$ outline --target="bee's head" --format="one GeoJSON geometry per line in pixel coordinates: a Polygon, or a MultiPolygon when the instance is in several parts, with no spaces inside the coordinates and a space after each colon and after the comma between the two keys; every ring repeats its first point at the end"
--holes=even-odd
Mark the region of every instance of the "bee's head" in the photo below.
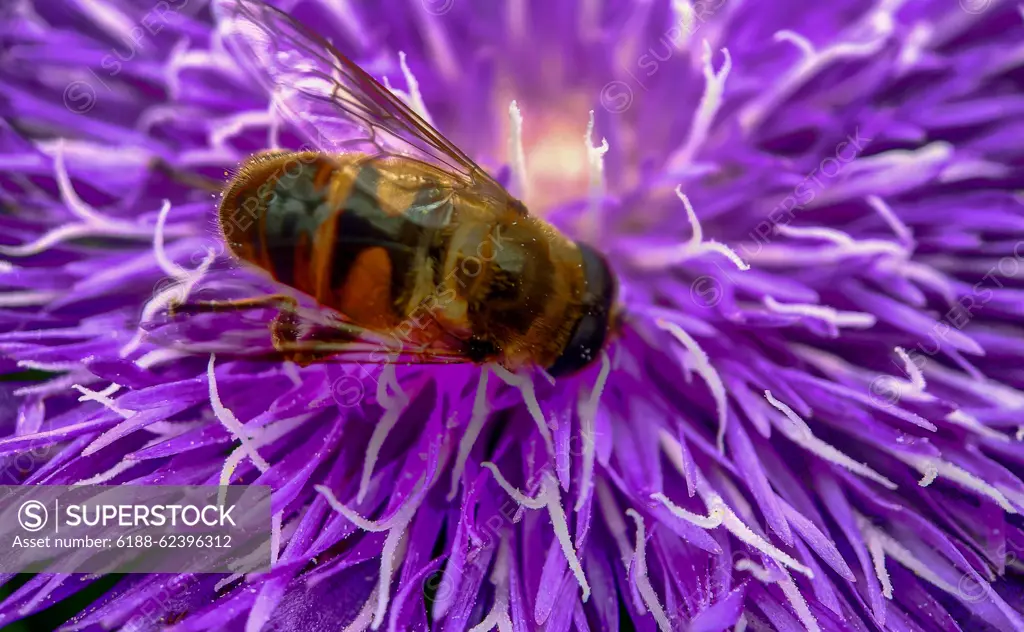
{"type": "Polygon", "coordinates": [[[581,304],[582,312],[570,336],[569,341],[562,354],[547,370],[554,377],[575,373],[588,365],[599,356],[615,323],[617,314],[616,303],[618,284],[615,276],[604,257],[597,251],[586,244],[577,242],[582,256],[585,284],[581,304]]]}

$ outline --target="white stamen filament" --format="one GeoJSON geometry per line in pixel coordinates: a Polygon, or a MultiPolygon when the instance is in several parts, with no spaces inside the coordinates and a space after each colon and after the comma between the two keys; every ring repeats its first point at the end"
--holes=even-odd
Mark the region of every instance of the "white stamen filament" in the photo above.
{"type": "Polygon", "coordinates": [[[822,320],[837,328],[846,327],[862,329],[874,326],[877,318],[871,314],[862,312],[840,311],[829,306],[805,304],[801,303],[786,304],[780,303],[770,295],[766,295],[763,300],[766,307],[774,312],[782,314],[793,314],[812,317],[822,320]]]}
{"type": "Polygon", "coordinates": [[[922,487],[927,487],[938,478],[938,469],[933,465],[929,464],[924,466],[923,478],[917,483],[922,487]]]}
{"type": "MultiPolygon", "coordinates": [[[[239,449],[244,450],[246,455],[261,472],[267,472],[271,466],[259,455],[254,441],[247,433],[244,427],[231,411],[223,405],[220,399],[214,371],[215,363],[215,354],[211,354],[207,370],[211,406],[216,417],[241,444],[239,449]]],[[[276,563],[280,548],[282,511],[272,516],[271,535],[271,564],[276,563]]],[[[218,497],[222,497],[223,493],[219,490],[218,497]]]]}
{"type": "Polygon", "coordinates": [[[694,486],[696,481],[692,481],[686,464],[682,445],[679,440],[665,429],[659,430],[659,442],[662,449],[671,463],[684,478],[687,482],[688,490],[688,495],[692,497],[695,491],[694,486]]]}
{"type": "Polygon", "coordinates": [[[913,250],[915,243],[912,231],[899,219],[889,205],[880,197],[876,195],[869,195],[866,199],[869,204],[884,220],[893,230],[906,248],[913,250]]]}
{"type": "Polygon", "coordinates": [[[282,529],[283,511],[280,511],[272,516],[270,552],[270,567],[275,566],[279,560],[282,540],[282,529]]]}
{"type": "MultiPolygon", "coordinates": [[[[0,297],[0,307],[25,307],[45,304],[61,296],[61,292],[51,291],[23,291],[21,292],[4,292],[0,297]]],[[[13,254],[4,252],[3,248],[0,248],[0,254],[13,254]]]]}
{"type": "Polygon", "coordinates": [[[377,607],[370,629],[376,630],[380,627],[384,620],[390,598],[390,586],[395,568],[401,565],[408,542],[405,537],[408,526],[418,505],[419,504],[411,504],[401,511],[401,521],[389,531],[382,548],[377,607]]]}
{"type": "Polygon", "coordinates": [[[66,206],[71,213],[88,224],[99,225],[108,225],[114,221],[100,214],[79,197],[73,187],[65,162],[65,139],[58,139],[53,146],[54,173],[62,199],[66,202],[66,206]]]}
{"type": "Polygon", "coordinates": [[[695,30],[695,14],[694,9],[689,0],[672,0],[671,6],[673,13],[678,21],[681,25],[681,35],[680,39],[676,44],[676,48],[681,51],[685,50],[689,43],[690,36],[695,30]]]}
{"type": "Polygon", "coordinates": [[[721,69],[716,72],[713,66],[713,53],[708,40],[703,41],[703,72],[705,80],[705,89],[700,103],[695,113],[688,138],[684,146],[668,158],[669,170],[677,170],[690,164],[694,156],[706,139],[715,115],[721,105],[726,80],[732,66],[731,57],[727,48],[720,49],[724,59],[721,69]]]}
{"type": "Polygon", "coordinates": [[[820,632],[820,628],[807,603],[791,576],[783,569],[785,578],[778,582],[784,594],[808,632],[820,632]]]}
{"type": "Polygon", "coordinates": [[[190,272],[175,263],[168,257],[165,249],[164,234],[166,224],[166,220],[171,208],[171,202],[165,198],[159,212],[153,238],[153,251],[158,265],[165,274],[178,280],[183,281],[189,278],[190,272]]]}
{"type": "Polygon", "coordinates": [[[773,35],[776,42],[787,42],[799,49],[805,60],[813,58],[817,53],[815,48],[811,42],[805,37],[791,30],[786,29],[778,31],[773,35]]]}
{"type": "Polygon", "coordinates": [[[77,400],[81,402],[90,401],[94,401],[99,403],[108,409],[127,419],[134,415],[137,411],[121,408],[116,405],[115,401],[102,393],[94,391],[78,384],[73,384],[72,387],[83,395],[77,400]]]}
{"type": "Polygon", "coordinates": [[[136,351],[141,344],[146,333],[141,324],[148,322],[162,309],[174,303],[182,303],[186,300],[192,289],[204,276],[216,258],[216,254],[212,248],[208,248],[206,256],[194,271],[186,273],[186,278],[166,287],[150,299],[143,308],[139,327],[132,339],[120,349],[120,355],[123,359],[136,351]]]}
{"type": "Polygon", "coordinates": [[[266,127],[271,128],[275,125],[277,118],[275,114],[276,104],[272,103],[268,110],[245,111],[229,115],[217,120],[209,134],[210,146],[217,148],[225,148],[229,139],[242,133],[248,128],[257,127],[266,127]]]}
{"type": "Polygon", "coordinates": [[[619,550],[621,560],[625,569],[628,569],[632,553],[626,535],[626,525],[621,512],[608,485],[602,478],[597,478],[595,488],[599,508],[607,526],[619,550]]]}
{"type": "MultiPolygon", "coordinates": [[[[103,235],[112,236],[118,235],[116,230],[106,225],[73,224],[61,226],[47,232],[35,241],[15,246],[0,246],[0,254],[8,256],[26,256],[40,253],[59,243],[77,238],[103,235]]],[[[17,304],[6,301],[0,304],[17,304]]]]}
{"type": "Polygon", "coordinates": [[[99,391],[99,394],[105,397],[108,397],[113,394],[120,390],[121,386],[115,383],[111,383],[110,385],[101,391],[99,391]]]}
{"type": "Polygon", "coordinates": [[[890,577],[885,565],[885,552],[881,540],[875,536],[875,529],[865,529],[862,524],[862,530],[864,534],[865,543],[868,549],[876,575],[881,585],[882,593],[885,598],[891,600],[893,595],[893,588],[890,577]]]}
{"type": "Polygon", "coordinates": [[[653,269],[669,267],[705,254],[714,252],[726,257],[740,270],[748,270],[749,266],[729,247],[714,240],[703,242],[703,233],[701,225],[689,200],[682,192],[681,186],[677,186],[675,192],[677,196],[684,205],[692,232],[691,238],[686,244],[664,248],[653,248],[637,253],[634,257],[634,262],[640,267],[646,269],[653,269]]]}
{"type": "Polygon", "coordinates": [[[752,560],[747,558],[743,558],[736,561],[734,566],[735,570],[742,572],[748,572],[758,580],[764,583],[774,583],[775,579],[770,571],[752,560]]]}
{"type": "Polygon", "coordinates": [[[592,241],[596,241],[600,239],[599,230],[602,224],[602,204],[606,191],[603,157],[609,151],[609,145],[606,138],[602,138],[601,145],[597,147],[593,146],[594,113],[592,109],[589,114],[589,120],[584,141],[588,160],[589,182],[589,197],[587,213],[584,217],[583,234],[592,241]]]}
{"type": "Polygon", "coordinates": [[[716,505],[708,508],[708,516],[703,516],[696,514],[676,505],[666,496],[659,491],[651,495],[651,498],[660,502],[664,505],[675,515],[703,529],[708,530],[714,529],[721,526],[725,516],[724,505],[716,505]]]}
{"type": "Polygon", "coordinates": [[[819,207],[849,199],[862,197],[880,189],[891,195],[898,195],[915,189],[925,183],[934,182],[935,173],[947,167],[954,159],[955,153],[952,145],[944,141],[935,141],[915,150],[893,149],[868,156],[860,156],[844,168],[844,177],[834,182],[816,197],[814,204],[819,207]]]}
{"type": "Polygon", "coordinates": [[[490,462],[483,462],[482,466],[490,471],[499,485],[507,493],[519,504],[530,509],[539,509],[544,507],[545,503],[543,485],[541,490],[535,498],[530,498],[509,483],[494,463],[490,462]]]}
{"type": "Polygon", "coordinates": [[[913,553],[899,542],[861,516],[857,516],[860,529],[872,555],[876,573],[883,588],[883,593],[887,598],[891,598],[892,592],[892,586],[887,571],[884,566],[884,556],[891,557],[922,579],[955,597],[962,597],[961,590],[941,578],[923,562],[915,557],[913,553]]]}
{"type": "Polygon", "coordinates": [[[770,404],[785,415],[792,425],[776,424],[790,440],[827,461],[843,467],[853,473],[878,483],[890,489],[896,489],[897,485],[892,481],[874,470],[865,464],[856,461],[834,447],[814,436],[809,426],[789,406],[773,397],[770,391],[766,390],[764,395],[770,404]]]}
{"type": "MultiPolygon", "coordinates": [[[[293,430],[311,417],[311,413],[277,421],[262,429],[258,436],[253,437],[253,448],[256,449],[273,443],[293,430]]],[[[229,454],[222,467],[218,482],[219,489],[218,494],[218,504],[222,505],[226,503],[227,486],[231,485],[231,477],[243,459],[248,453],[239,446],[229,454]]],[[[151,424],[146,430],[153,430],[155,424],[151,424]]],[[[262,472],[268,471],[260,468],[262,472]]]]}
{"type": "Polygon", "coordinates": [[[784,569],[779,570],[784,576],[777,581],[767,569],[748,559],[741,559],[736,562],[735,570],[749,572],[759,581],[763,583],[777,583],[796,613],[798,618],[808,632],[820,632],[820,628],[809,608],[806,601],[788,572],[784,569]]]}
{"type": "Polygon", "coordinates": [[[342,632],[364,632],[370,625],[372,621],[374,612],[374,605],[378,602],[379,584],[373,588],[373,589],[367,600],[362,607],[354,620],[345,627],[342,632]]]}
{"type": "Polygon", "coordinates": [[[369,521],[348,508],[340,502],[329,488],[323,485],[315,485],[314,489],[326,499],[330,507],[357,526],[369,532],[388,531],[382,550],[380,574],[378,584],[357,618],[347,629],[365,629],[369,618],[370,604],[376,602],[370,627],[375,630],[383,623],[390,597],[390,587],[394,569],[401,565],[407,543],[405,536],[408,526],[422,501],[422,496],[418,495],[425,482],[425,477],[421,476],[410,492],[403,505],[393,515],[390,519],[382,521],[369,521]]]}
{"type": "Polygon", "coordinates": [[[637,526],[636,544],[633,558],[635,563],[635,579],[638,590],[648,610],[654,618],[662,632],[670,632],[671,624],[651,584],[647,574],[645,545],[646,541],[645,526],[642,518],[638,512],[631,508],[625,513],[633,518],[637,526]]]}
{"type": "Polygon", "coordinates": [[[471,417],[459,443],[456,460],[452,470],[451,483],[451,488],[447,498],[448,502],[453,500],[457,491],[459,481],[463,473],[469,455],[483,427],[489,412],[489,407],[486,395],[489,368],[485,365],[481,369],[480,379],[474,401],[471,417]]]}
{"type": "Polygon", "coordinates": [[[592,481],[596,451],[596,440],[595,419],[600,397],[604,389],[611,367],[610,359],[606,351],[601,350],[601,368],[590,396],[585,400],[581,398],[578,404],[578,413],[580,420],[580,430],[583,443],[582,464],[582,469],[579,493],[574,509],[577,512],[581,511],[587,497],[592,481]]]}
{"type": "Polygon", "coordinates": [[[561,504],[558,482],[550,473],[544,472],[540,490],[536,498],[529,498],[511,485],[500,472],[495,464],[490,462],[481,464],[491,472],[500,486],[518,503],[530,509],[538,509],[546,507],[550,516],[554,532],[569,566],[582,590],[582,599],[585,603],[590,597],[590,587],[583,570],[569,533],[567,520],[561,504]]]}
{"type": "MultiPolygon", "coordinates": [[[[244,79],[245,73],[223,48],[219,49],[215,46],[208,49],[188,49],[189,43],[188,38],[182,38],[171,50],[165,69],[165,80],[171,101],[180,101],[181,83],[179,77],[184,70],[194,68],[221,72],[226,75],[244,79]]],[[[229,20],[221,20],[218,25],[215,36],[224,37],[224,31],[231,29],[232,25],[229,20]]]]}
{"type": "Polygon", "coordinates": [[[377,399],[384,412],[374,429],[367,446],[359,489],[357,495],[357,502],[362,502],[368,491],[373,471],[381,449],[387,436],[397,423],[409,402],[408,396],[401,390],[394,373],[394,365],[388,363],[383,369],[378,384],[377,399]],[[396,392],[393,396],[387,393],[389,383],[396,392]]]}
{"type": "Polygon", "coordinates": [[[709,511],[709,515],[705,517],[694,514],[676,505],[662,493],[658,492],[651,495],[651,499],[660,502],[674,515],[704,529],[712,529],[722,525],[737,539],[786,566],[813,579],[813,571],[751,530],[724,502],[718,495],[711,492],[702,492],[701,495],[709,511]]]}
{"type": "Polygon", "coordinates": [[[89,478],[81,480],[74,484],[75,487],[94,485],[101,485],[106,483],[125,471],[138,464],[138,461],[126,458],[116,464],[111,468],[106,471],[89,478]]]}
{"type": "Polygon", "coordinates": [[[19,388],[13,391],[14,395],[19,397],[23,397],[31,395],[49,395],[59,393],[71,387],[77,382],[84,379],[88,379],[91,375],[84,371],[77,371],[70,374],[58,377],[42,383],[19,388]]]}
{"type": "Polygon", "coordinates": [[[547,422],[544,417],[535,393],[533,383],[528,376],[515,375],[496,363],[490,365],[493,372],[507,384],[520,390],[523,399],[528,411],[535,422],[539,432],[544,440],[548,455],[554,455],[553,440],[547,422]]]}
{"type": "Polygon", "coordinates": [[[399,51],[399,62],[407,87],[410,104],[411,109],[425,121],[429,124],[433,126],[432,120],[427,109],[421,93],[417,79],[409,67],[407,61],[406,55],[403,51],[399,51]]]}
{"type": "Polygon", "coordinates": [[[232,573],[232,574],[218,581],[214,586],[214,592],[220,592],[224,587],[233,583],[239,579],[240,579],[244,576],[239,573],[232,573]]]}
{"type": "Polygon", "coordinates": [[[836,60],[848,58],[864,57],[875,53],[882,45],[887,38],[883,35],[865,43],[841,41],[819,52],[813,46],[808,39],[790,30],[782,30],[775,34],[775,41],[791,43],[799,49],[803,57],[801,61],[781,79],[773,83],[770,89],[749,102],[739,113],[739,119],[742,127],[748,132],[753,131],[775,107],[821,70],[836,60]]]}
{"type": "Polygon", "coordinates": [[[178,359],[185,356],[183,352],[173,349],[159,348],[146,353],[133,362],[141,368],[146,369],[171,361],[178,359]]]}
{"type": "Polygon", "coordinates": [[[545,498],[554,531],[569,565],[581,588],[582,592],[581,598],[584,603],[588,601],[591,590],[585,575],[577,552],[573,546],[568,529],[568,524],[562,506],[557,481],[551,474],[546,474],[544,483],[542,483],[542,494],[545,498]]]}
{"type": "Polygon", "coordinates": [[[976,433],[981,436],[1001,442],[1009,442],[1011,437],[999,432],[985,426],[973,416],[967,413],[962,409],[958,409],[948,414],[944,420],[976,433]]]}
{"type": "Polygon", "coordinates": [[[1007,513],[1013,514],[1018,513],[1004,494],[994,487],[971,473],[954,464],[935,457],[904,453],[892,451],[893,455],[921,472],[925,477],[922,483],[927,484],[939,476],[955,482],[968,489],[988,497],[997,503],[1007,513]]]}
{"type": "MultiPolygon", "coordinates": [[[[364,530],[370,532],[381,532],[390,530],[397,525],[405,509],[396,512],[390,519],[379,521],[368,520],[340,502],[334,494],[332,490],[324,485],[315,485],[314,489],[324,496],[331,508],[341,514],[352,523],[364,530]]],[[[418,490],[425,482],[422,475],[413,490],[418,490]]]]}
{"type": "Polygon", "coordinates": [[[926,381],[920,369],[913,361],[903,348],[898,346],[894,348],[897,354],[903,361],[912,386],[919,391],[923,391],[926,387],[926,381]]]}
{"type": "Polygon", "coordinates": [[[282,363],[282,369],[284,373],[292,383],[295,386],[301,386],[303,382],[302,381],[299,369],[295,363],[288,361],[282,363]]]}
{"type": "Polygon", "coordinates": [[[79,362],[43,362],[32,360],[21,360],[17,362],[17,366],[24,368],[43,371],[56,372],[72,371],[77,369],[81,369],[83,363],[79,362]]]}
{"type": "Polygon", "coordinates": [[[235,471],[247,454],[242,448],[236,448],[230,452],[222,467],[218,482],[219,489],[218,494],[218,504],[225,505],[227,492],[226,487],[231,484],[231,478],[235,471]]]}
{"type": "Polygon", "coordinates": [[[902,260],[909,254],[904,247],[891,241],[875,239],[855,240],[846,233],[837,229],[822,227],[799,227],[780,224],[776,226],[777,233],[794,238],[818,239],[828,241],[840,247],[834,251],[839,254],[857,254],[861,255],[876,254],[888,254],[902,260]]]}
{"type": "Polygon", "coordinates": [[[215,354],[211,354],[208,364],[207,372],[209,389],[209,396],[214,414],[230,433],[241,442],[241,448],[250,459],[260,470],[264,472],[270,469],[270,465],[260,456],[252,440],[241,423],[229,409],[224,406],[220,398],[214,371],[215,363],[215,354]]]}
{"type": "Polygon", "coordinates": [[[514,100],[509,104],[510,134],[508,144],[508,158],[511,169],[511,193],[519,199],[524,200],[529,197],[527,171],[522,136],[523,118],[517,102],[514,100]]]}
{"type": "Polygon", "coordinates": [[[379,402],[387,403],[387,407],[408,403],[409,397],[398,380],[395,365],[391,364],[386,364],[381,371],[380,378],[377,383],[376,395],[379,402]]]}
{"type": "Polygon", "coordinates": [[[945,167],[936,180],[940,183],[948,183],[980,178],[999,178],[1008,176],[1013,172],[1010,168],[1001,163],[993,161],[960,157],[954,162],[945,167]]]}
{"type": "Polygon", "coordinates": [[[694,369],[706,382],[715,400],[719,426],[716,441],[718,450],[724,454],[725,448],[725,438],[727,419],[727,400],[724,385],[716,370],[711,365],[707,355],[694,339],[684,330],[676,324],[658,318],[657,325],[671,334],[687,349],[691,355],[694,369]]]}
{"type": "MultiPolygon", "coordinates": [[[[16,246],[0,246],[0,254],[8,256],[27,256],[40,253],[57,244],[72,239],[83,237],[107,236],[120,238],[141,237],[150,237],[151,233],[150,229],[132,223],[103,216],[81,199],[74,189],[64,161],[64,141],[59,139],[53,146],[54,173],[60,195],[64,205],[81,222],[63,225],[48,231],[34,241],[16,246]]],[[[39,304],[35,302],[27,302],[32,293],[9,293],[0,299],[0,306],[17,306],[39,304]],[[21,294],[20,298],[12,298],[12,294],[21,294]]],[[[47,302],[55,293],[37,293],[50,297],[38,303],[47,302]]],[[[173,231],[178,235],[182,231],[173,231]]]]}
{"type": "Polygon", "coordinates": [[[509,546],[506,538],[502,536],[493,570],[490,576],[490,581],[495,587],[494,603],[488,615],[478,624],[470,629],[469,632],[487,632],[497,627],[500,632],[512,632],[513,628],[509,613],[509,546]]]}

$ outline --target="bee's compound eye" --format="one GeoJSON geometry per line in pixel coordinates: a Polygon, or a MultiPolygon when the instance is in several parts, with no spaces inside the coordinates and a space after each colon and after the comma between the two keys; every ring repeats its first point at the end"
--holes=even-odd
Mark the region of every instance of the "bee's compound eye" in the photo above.
{"type": "Polygon", "coordinates": [[[586,285],[582,302],[583,313],[576,325],[562,354],[547,370],[553,377],[564,376],[580,370],[589,364],[597,357],[607,338],[611,316],[611,308],[615,298],[617,287],[616,280],[603,256],[585,244],[580,243],[586,285]]]}

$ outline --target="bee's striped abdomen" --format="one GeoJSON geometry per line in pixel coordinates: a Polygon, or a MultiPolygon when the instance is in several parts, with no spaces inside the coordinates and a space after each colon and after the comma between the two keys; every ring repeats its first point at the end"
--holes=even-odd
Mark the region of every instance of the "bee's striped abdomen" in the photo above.
{"type": "Polygon", "coordinates": [[[378,330],[397,325],[408,315],[410,299],[421,294],[422,270],[437,270],[443,249],[439,229],[421,218],[435,215],[440,203],[437,188],[410,186],[401,181],[401,165],[384,165],[358,154],[329,157],[317,154],[280,154],[254,158],[242,168],[249,172],[245,187],[236,186],[226,194],[221,206],[221,223],[227,240],[237,255],[267,270],[277,280],[315,297],[321,304],[336,309],[358,324],[378,330]],[[239,226],[226,220],[240,209],[256,209],[250,226],[239,226]]]}
{"type": "Polygon", "coordinates": [[[381,174],[372,162],[366,161],[335,175],[346,179],[347,196],[340,202],[331,237],[332,247],[332,259],[329,266],[322,271],[324,282],[331,290],[331,298],[322,302],[337,309],[357,322],[377,330],[396,324],[399,320],[395,313],[396,281],[401,278],[401,260],[406,247],[395,238],[403,219],[399,216],[390,216],[383,211],[377,193],[381,174]]]}
{"type": "Polygon", "coordinates": [[[220,225],[228,244],[239,257],[263,268],[279,281],[311,294],[315,294],[313,269],[319,234],[336,212],[332,191],[332,174],[336,166],[328,158],[315,154],[298,154],[274,152],[255,156],[242,167],[242,175],[236,179],[236,183],[225,195],[220,208],[220,225]]]}
{"type": "Polygon", "coordinates": [[[298,288],[308,292],[312,290],[314,250],[318,248],[318,233],[323,225],[331,221],[336,211],[330,197],[331,174],[334,168],[329,160],[322,158],[310,163],[301,163],[277,176],[273,196],[268,201],[262,224],[262,245],[265,249],[268,269],[278,281],[298,288]]]}

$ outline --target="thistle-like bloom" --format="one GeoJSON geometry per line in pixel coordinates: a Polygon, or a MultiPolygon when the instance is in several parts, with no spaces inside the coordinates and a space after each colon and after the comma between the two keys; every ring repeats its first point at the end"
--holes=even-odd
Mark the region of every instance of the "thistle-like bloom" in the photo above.
{"type": "MultiPolygon", "coordinates": [[[[794,3],[733,1],[317,0],[281,3],[405,99],[544,218],[605,252],[621,281],[622,320],[606,350],[586,371],[552,382],[543,375],[472,366],[304,367],[185,355],[149,340],[144,326],[175,299],[218,298],[239,278],[259,278],[231,261],[211,226],[216,201],[194,184],[234,168],[248,153],[297,140],[270,100],[223,46],[215,15],[199,0],[20,1],[5,4],[0,63],[0,308],[4,482],[31,484],[266,484],[274,490],[273,569],[262,576],[127,576],[70,623],[68,629],[285,630],[744,630],[1021,630],[1024,477],[1024,199],[1024,22],[1016,4],[985,0],[794,3]]],[[[96,578],[40,575],[19,586],[0,606],[2,623],[31,615],[83,589],[96,578]]]]}

